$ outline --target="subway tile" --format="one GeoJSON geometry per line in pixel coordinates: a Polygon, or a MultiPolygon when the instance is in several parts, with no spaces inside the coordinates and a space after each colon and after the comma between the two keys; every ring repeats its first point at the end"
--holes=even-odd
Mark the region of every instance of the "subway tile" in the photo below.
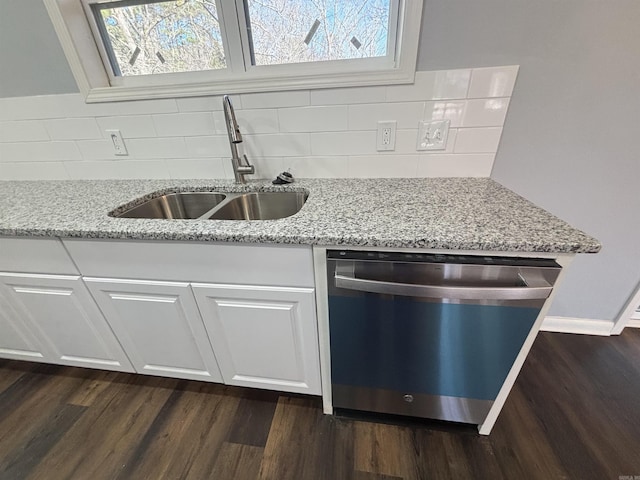
{"type": "MultiPolygon", "coordinates": [[[[244,109],[240,110],[236,110],[236,117],[242,134],[250,134],[277,133],[280,131],[278,121],[278,111],[275,109],[244,109]]],[[[222,133],[226,133],[226,126],[223,119],[222,133]]]]}
{"type": "Polygon", "coordinates": [[[285,134],[277,134],[245,135],[243,145],[250,162],[252,158],[272,157],[307,156],[311,154],[310,147],[309,134],[303,133],[287,133],[285,134]]]}
{"type": "Polygon", "coordinates": [[[301,106],[308,106],[310,103],[310,94],[308,90],[303,90],[299,91],[294,91],[274,92],[262,93],[240,94],[243,109],[274,108],[279,108],[301,106]]]}
{"type": "Polygon", "coordinates": [[[64,167],[63,162],[19,162],[15,163],[0,163],[0,180],[63,180],[70,179],[64,167]]]}
{"type": "Polygon", "coordinates": [[[423,116],[423,120],[427,121],[444,120],[450,120],[450,127],[454,128],[461,125],[465,110],[467,101],[462,100],[460,101],[446,101],[426,102],[423,116]]]}
{"type": "Polygon", "coordinates": [[[316,157],[292,157],[284,160],[283,170],[289,170],[295,178],[338,178],[347,177],[348,173],[348,157],[344,156],[316,157]]]}
{"type": "Polygon", "coordinates": [[[471,79],[469,91],[467,97],[472,98],[503,97],[511,97],[518,71],[519,65],[511,66],[480,68],[473,69],[471,79]]]}
{"type": "Polygon", "coordinates": [[[462,120],[461,126],[466,127],[477,127],[502,126],[505,120],[509,102],[509,98],[494,98],[492,99],[476,99],[468,100],[462,120]]]}
{"type": "Polygon", "coordinates": [[[315,156],[352,155],[376,154],[376,131],[350,131],[348,132],[334,132],[310,133],[311,147],[311,154],[315,156]]]}
{"type": "Polygon", "coordinates": [[[489,177],[492,169],[495,154],[442,154],[438,155],[421,155],[418,160],[417,173],[417,177],[489,177]]]}
{"type": "Polygon", "coordinates": [[[398,129],[416,128],[418,120],[422,119],[425,104],[422,102],[406,102],[404,103],[370,104],[349,106],[348,109],[349,114],[348,123],[349,130],[377,130],[377,123],[380,121],[396,121],[398,129]]]}
{"type": "Polygon", "coordinates": [[[130,116],[121,116],[99,117],[96,120],[103,136],[107,138],[106,130],[119,130],[124,140],[131,138],[152,138],[157,136],[153,122],[152,117],[147,115],[132,115],[130,116]]]}
{"type": "Polygon", "coordinates": [[[81,159],[81,155],[75,143],[70,141],[56,141],[52,142],[35,142],[13,143],[0,143],[0,162],[18,162],[23,161],[32,162],[35,160],[43,162],[71,160],[72,161],[81,159]]]}
{"type": "MultiPolygon", "coordinates": [[[[84,160],[106,160],[110,159],[113,160],[123,158],[128,158],[125,156],[116,156],[114,151],[112,141],[105,139],[99,140],[82,140],[75,142],[79,149],[84,160]]],[[[129,140],[123,139],[126,148],[128,148],[129,140]]],[[[129,156],[131,156],[131,152],[129,152],[129,156]]]]}
{"type": "Polygon", "coordinates": [[[463,128],[459,129],[455,145],[455,153],[493,153],[497,152],[498,147],[502,131],[502,127],[486,127],[482,128],[463,128]]]}
{"type": "Polygon", "coordinates": [[[219,158],[200,158],[196,159],[184,158],[182,159],[167,159],[164,161],[171,179],[208,179],[233,178],[233,176],[228,177],[224,167],[224,163],[230,160],[219,158]]]}
{"type": "Polygon", "coordinates": [[[183,158],[187,156],[187,150],[184,138],[179,137],[173,138],[136,139],[131,139],[126,142],[127,148],[130,156],[139,159],[155,159],[178,158],[183,158]]]}
{"type": "MultiPolygon", "coordinates": [[[[253,157],[248,160],[254,167],[255,173],[247,178],[260,179],[273,179],[285,170],[284,163],[287,161],[281,157],[253,157]]],[[[230,161],[229,164],[225,165],[225,169],[230,173],[230,177],[233,178],[233,172],[230,161]]]]}
{"type": "Polygon", "coordinates": [[[0,120],[43,119],[132,115],[170,113],[178,112],[175,99],[165,99],[121,102],[111,102],[87,104],[81,94],[64,94],[59,95],[19,97],[0,99],[0,120]]]}
{"type": "Polygon", "coordinates": [[[370,87],[336,88],[330,89],[312,90],[310,93],[311,105],[345,105],[369,103],[380,103],[385,101],[386,95],[386,87],[382,86],[372,86],[370,87]]]}
{"type": "Polygon", "coordinates": [[[451,70],[420,72],[416,72],[415,80],[413,84],[391,86],[387,87],[387,93],[386,98],[388,102],[417,101],[432,100],[455,99],[462,99],[466,98],[471,75],[471,69],[459,69],[455,70],[451,70]]]}
{"type": "Polygon", "coordinates": [[[152,118],[158,137],[185,137],[209,135],[216,132],[212,113],[208,112],[195,112],[193,113],[183,113],[173,114],[153,115],[152,118]]]}
{"type": "Polygon", "coordinates": [[[348,118],[348,106],[315,106],[313,107],[287,108],[279,109],[278,111],[280,130],[283,132],[321,132],[340,131],[347,130],[348,118]]]}
{"type": "Polygon", "coordinates": [[[168,169],[162,160],[148,160],[144,161],[138,160],[108,161],[97,161],[65,162],[65,166],[71,179],[166,179],[170,178],[168,169]]]}
{"type": "Polygon", "coordinates": [[[224,135],[194,137],[186,137],[185,140],[188,157],[230,157],[231,155],[228,138],[226,134],[224,135]]]}
{"type": "Polygon", "coordinates": [[[74,140],[95,139],[103,137],[94,118],[67,118],[61,119],[45,120],[44,123],[49,135],[52,140],[74,140]]]}
{"type": "MultiPolygon", "coordinates": [[[[205,97],[196,97],[178,98],[176,99],[177,107],[180,112],[201,112],[222,111],[222,96],[207,96],[205,97]]],[[[241,108],[242,106],[240,95],[232,96],[232,102],[235,109],[241,108]]]]}
{"type": "Polygon", "coordinates": [[[348,159],[348,177],[353,178],[392,178],[415,177],[419,155],[373,155],[371,156],[350,156],[348,159]]]}
{"type": "Polygon", "coordinates": [[[10,121],[0,122],[0,142],[21,142],[44,141],[50,140],[49,135],[44,126],[43,122],[38,120],[32,121],[26,120],[28,121],[10,121]]]}
{"type": "Polygon", "coordinates": [[[417,150],[418,142],[417,133],[415,139],[415,147],[418,154],[425,155],[435,155],[447,153],[453,153],[456,144],[456,140],[459,129],[451,128],[450,127],[447,138],[447,142],[444,150],[417,150]]]}

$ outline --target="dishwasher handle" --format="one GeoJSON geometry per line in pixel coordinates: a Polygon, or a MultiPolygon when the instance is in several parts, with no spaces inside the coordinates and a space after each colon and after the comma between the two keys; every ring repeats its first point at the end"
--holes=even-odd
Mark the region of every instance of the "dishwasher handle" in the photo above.
{"type": "Polygon", "coordinates": [[[538,275],[528,281],[520,272],[519,276],[526,285],[521,287],[480,287],[428,285],[421,285],[355,278],[353,267],[342,267],[338,265],[334,274],[335,287],[345,289],[374,293],[404,296],[466,300],[529,300],[546,299],[552,291],[552,285],[538,275]]]}

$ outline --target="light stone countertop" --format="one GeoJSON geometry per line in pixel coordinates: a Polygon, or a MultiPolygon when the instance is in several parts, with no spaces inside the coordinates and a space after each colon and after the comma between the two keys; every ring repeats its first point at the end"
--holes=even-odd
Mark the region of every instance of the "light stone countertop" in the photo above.
{"type": "Polygon", "coordinates": [[[601,248],[599,242],[492,180],[485,178],[413,178],[409,179],[303,179],[285,187],[274,186],[268,181],[252,181],[245,185],[237,185],[229,180],[144,180],[0,181],[0,236],[72,237],[122,239],[207,241],[268,243],[500,251],[595,253],[601,248]],[[224,192],[302,190],[309,192],[308,201],[296,215],[284,219],[261,221],[131,219],[109,217],[108,213],[118,207],[155,192],[165,193],[178,190],[219,191],[224,192]]]}

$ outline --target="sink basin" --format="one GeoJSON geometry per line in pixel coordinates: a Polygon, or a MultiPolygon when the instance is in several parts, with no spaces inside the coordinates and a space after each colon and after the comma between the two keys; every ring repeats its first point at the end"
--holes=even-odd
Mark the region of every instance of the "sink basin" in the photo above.
{"type": "Polygon", "coordinates": [[[262,192],[240,193],[198,192],[178,192],[163,195],[152,199],[114,216],[124,218],[164,219],[201,219],[224,220],[268,220],[288,217],[298,212],[304,204],[308,194],[300,192],[262,192]]]}
{"type": "Polygon", "coordinates": [[[143,218],[166,219],[194,219],[203,215],[219,204],[226,198],[225,194],[213,192],[180,192],[168,194],[154,198],[117,216],[124,218],[143,218]]]}
{"type": "Polygon", "coordinates": [[[285,218],[295,214],[301,209],[305,202],[307,197],[306,193],[296,192],[256,192],[239,195],[220,206],[209,218],[223,220],[265,220],[285,218]]]}

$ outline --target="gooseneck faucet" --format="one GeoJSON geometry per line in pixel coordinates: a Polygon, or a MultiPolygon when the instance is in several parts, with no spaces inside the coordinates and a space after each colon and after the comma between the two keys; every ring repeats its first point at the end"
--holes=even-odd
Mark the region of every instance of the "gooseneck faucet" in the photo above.
{"type": "Polygon", "coordinates": [[[250,174],[255,174],[254,166],[249,163],[245,154],[240,157],[238,150],[238,144],[242,143],[243,139],[238,125],[236,119],[234,110],[229,95],[223,95],[223,107],[225,118],[225,122],[228,134],[232,157],[231,159],[236,183],[246,183],[244,176],[250,174]]]}

